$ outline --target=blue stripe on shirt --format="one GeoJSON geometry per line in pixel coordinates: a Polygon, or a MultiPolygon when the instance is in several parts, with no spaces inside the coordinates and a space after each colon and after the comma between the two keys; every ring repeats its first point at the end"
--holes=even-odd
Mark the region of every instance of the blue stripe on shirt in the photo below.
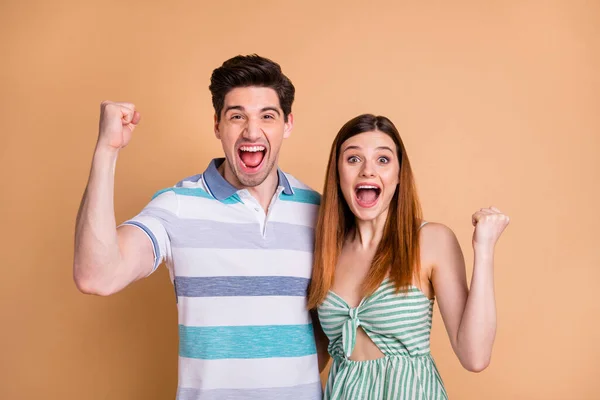
{"type": "Polygon", "coordinates": [[[281,357],[301,357],[316,354],[316,348],[312,323],[302,325],[284,325],[193,327],[179,325],[180,350],[178,354],[182,357],[211,360],[224,359],[249,359],[281,357]]]}
{"type": "Polygon", "coordinates": [[[210,297],[233,296],[306,296],[309,282],[307,278],[284,276],[233,276],[199,277],[189,277],[177,276],[175,279],[177,290],[177,295],[187,297],[210,297]]]}
{"type": "Polygon", "coordinates": [[[282,194],[279,196],[280,200],[297,202],[304,203],[319,205],[321,196],[318,192],[311,190],[301,189],[297,188],[293,188],[294,195],[288,195],[282,194]]]}

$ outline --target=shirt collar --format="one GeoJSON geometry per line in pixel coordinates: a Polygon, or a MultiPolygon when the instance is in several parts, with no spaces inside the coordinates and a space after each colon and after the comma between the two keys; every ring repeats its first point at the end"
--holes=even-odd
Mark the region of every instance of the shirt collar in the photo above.
{"type": "MultiPolygon", "coordinates": [[[[237,193],[238,189],[230,183],[219,173],[218,169],[225,160],[225,158],[214,158],[209,164],[207,168],[203,173],[204,181],[213,197],[219,201],[223,201],[237,193]]],[[[282,186],[284,188],[283,193],[287,195],[293,195],[293,191],[288,179],[285,174],[279,168],[277,169],[278,175],[278,186],[282,186]]]]}

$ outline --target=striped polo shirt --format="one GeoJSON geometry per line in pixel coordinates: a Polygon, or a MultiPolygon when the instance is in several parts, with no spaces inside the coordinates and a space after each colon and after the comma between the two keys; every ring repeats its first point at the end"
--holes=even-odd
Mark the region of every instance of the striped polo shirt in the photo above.
{"type": "Polygon", "coordinates": [[[149,203],[138,215],[123,223],[141,228],[152,241],[155,258],[153,272],[163,261],[167,267],[176,293],[179,327],[179,367],[177,400],[262,399],[320,400],[322,396],[313,326],[306,305],[307,289],[312,270],[314,230],[320,195],[290,175],[278,170],[279,184],[266,213],[246,189],[238,190],[226,181],[217,170],[224,158],[213,159],[204,173],[183,180],[174,186],[157,192],[149,203]]]}

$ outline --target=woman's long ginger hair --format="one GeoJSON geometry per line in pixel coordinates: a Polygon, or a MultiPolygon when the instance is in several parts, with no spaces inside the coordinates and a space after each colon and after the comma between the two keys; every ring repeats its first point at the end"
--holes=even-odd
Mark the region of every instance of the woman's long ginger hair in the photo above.
{"type": "Polygon", "coordinates": [[[346,123],[339,131],[332,144],[315,233],[315,248],[312,277],[308,295],[308,309],[314,309],[323,302],[333,283],[334,273],[345,238],[355,225],[355,218],[343,196],[340,186],[338,167],[341,146],[348,139],[361,133],[377,131],[387,134],[395,142],[399,164],[399,183],[390,204],[382,238],[377,248],[367,276],[363,284],[363,296],[368,296],[376,290],[388,275],[398,292],[409,287],[420,270],[418,230],[422,219],[421,209],[409,160],[397,129],[387,117],[364,114],[356,117],[346,123]]]}

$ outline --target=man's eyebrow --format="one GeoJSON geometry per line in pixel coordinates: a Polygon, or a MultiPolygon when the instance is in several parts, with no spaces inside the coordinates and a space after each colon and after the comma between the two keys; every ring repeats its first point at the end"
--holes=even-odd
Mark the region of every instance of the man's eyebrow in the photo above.
{"type": "Polygon", "coordinates": [[[278,115],[279,117],[281,114],[278,108],[272,106],[268,106],[261,109],[261,112],[272,111],[276,112],[278,115]]]}
{"type": "Polygon", "coordinates": [[[233,105],[231,106],[227,106],[224,111],[224,113],[226,113],[231,110],[234,110],[245,111],[244,107],[239,105],[233,105]]]}
{"type": "MultiPolygon", "coordinates": [[[[245,108],[243,106],[239,105],[232,105],[226,107],[223,112],[226,113],[229,111],[234,110],[238,110],[244,112],[245,112],[245,108]]],[[[281,114],[280,110],[276,107],[272,106],[268,106],[261,109],[260,112],[273,111],[279,116],[281,115],[281,114]]]]}

